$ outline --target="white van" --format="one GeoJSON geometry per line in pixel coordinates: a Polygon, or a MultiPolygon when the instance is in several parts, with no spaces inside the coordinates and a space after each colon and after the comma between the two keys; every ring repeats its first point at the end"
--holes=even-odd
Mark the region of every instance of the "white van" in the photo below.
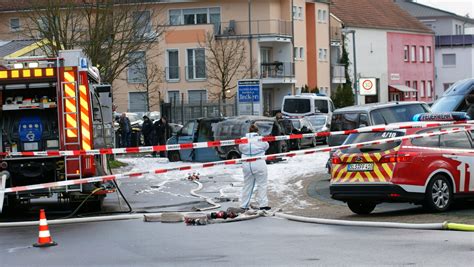
{"type": "Polygon", "coordinates": [[[283,97],[282,107],[282,111],[281,111],[284,116],[309,116],[321,113],[331,115],[335,108],[333,103],[331,99],[327,96],[310,93],[304,93],[300,95],[291,95],[283,97]]]}

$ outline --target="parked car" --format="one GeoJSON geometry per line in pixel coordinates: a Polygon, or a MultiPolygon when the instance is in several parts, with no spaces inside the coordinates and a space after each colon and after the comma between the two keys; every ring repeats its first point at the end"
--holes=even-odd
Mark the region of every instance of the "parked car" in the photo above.
{"type": "MultiPolygon", "coordinates": [[[[351,211],[358,214],[367,214],[373,211],[376,205],[383,202],[408,202],[423,205],[431,211],[445,211],[450,207],[455,199],[463,197],[474,198],[473,174],[465,171],[472,162],[473,141],[473,130],[442,135],[392,142],[357,148],[353,148],[336,151],[332,156],[332,166],[330,192],[332,198],[338,200],[346,202],[351,211]]],[[[392,130],[381,132],[367,132],[349,135],[344,144],[349,144],[441,130],[446,130],[464,126],[460,124],[455,126],[430,127],[392,130]]]]}
{"type": "MultiPolygon", "coordinates": [[[[276,135],[283,135],[284,131],[274,118],[257,116],[239,116],[230,118],[224,121],[219,122],[216,126],[214,134],[214,140],[228,140],[242,138],[247,134],[251,124],[256,124],[259,129],[259,133],[261,136],[276,135]]],[[[238,148],[238,146],[224,146],[216,148],[220,159],[233,159],[241,157],[241,153],[238,148]]],[[[286,141],[275,141],[270,143],[270,147],[265,154],[271,154],[280,153],[288,151],[288,145],[286,141]]]]}
{"type": "MultiPolygon", "coordinates": [[[[329,131],[331,123],[330,124],[331,117],[328,115],[313,115],[315,116],[311,116],[305,117],[310,123],[312,126],[314,131],[317,132],[325,132],[329,131]]],[[[317,137],[315,141],[320,142],[324,144],[327,144],[327,137],[317,137]]]]}
{"type": "Polygon", "coordinates": [[[469,106],[465,102],[465,97],[470,94],[474,94],[474,78],[469,79],[461,80],[455,83],[448,88],[439,99],[435,101],[431,108],[433,112],[437,113],[444,112],[458,111],[465,112],[469,106]]]}
{"type": "MultiPolygon", "coordinates": [[[[380,104],[380,103],[352,106],[337,109],[333,112],[330,127],[331,132],[336,131],[352,130],[363,127],[380,124],[388,124],[398,122],[404,122],[411,121],[415,114],[430,112],[430,109],[427,104],[423,102],[414,101],[412,102],[392,102],[380,104]]],[[[342,144],[348,135],[332,135],[328,137],[328,146],[337,146],[342,144]]]]}
{"type": "MultiPolygon", "coordinates": [[[[303,118],[287,118],[283,119],[280,123],[284,126],[284,130],[286,135],[295,134],[301,134],[316,133],[312,126],[310,122],[306,118],[302,117],[303,118]]],[[[315,147],[317,144],[316,137],[312,137],[299,139],[293,139],[289,140],[290,147],[289,145],[290,150],[300,150],[304,146],[308,146],[315,147]]]]}
{"type": "MultiPolygon", "coordinates": [[[[167,145],[176,144],[181,144],[199,142],[203,142],[214,141],[214,133],[216,124],[224,120],[224,118],[202,118],[188,121],[176,134],[167,140],[167,145]]],[[[216,161],[220,159],[215,148],[201,148],[197,149],[186,149],[175,151],[168,151],[168,159],[171,161],[190,161],[203,162],[216,161]]]]}

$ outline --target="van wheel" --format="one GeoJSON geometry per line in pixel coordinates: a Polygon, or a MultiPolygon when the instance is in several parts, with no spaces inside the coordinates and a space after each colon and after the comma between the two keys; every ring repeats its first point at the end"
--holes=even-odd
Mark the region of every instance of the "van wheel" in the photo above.
{"type": "Polygon", "coordinates": [[[179,152],[175,151],[169,151],[168,154],[168,158],[170,162],[176,162],[181,160],[180,157],[179,152]]]}
{"type": "Polygon", "coordinates": [[[350,201],[347,203],[350,210],[354,213],[361,215],[365,215],[369,214],[375,209],[376,205],[375,203],[358,201],[350,201]]]}
{"type": "Polygon", "coordinates": [[[424,207],[431,211],[438,212],[442,212],[448,210],[453,201],[453,191],[452,187],[450,183],[446,177],[438,174],[434,176],[429,183],[426,190],[425,200],[424,207]]]}

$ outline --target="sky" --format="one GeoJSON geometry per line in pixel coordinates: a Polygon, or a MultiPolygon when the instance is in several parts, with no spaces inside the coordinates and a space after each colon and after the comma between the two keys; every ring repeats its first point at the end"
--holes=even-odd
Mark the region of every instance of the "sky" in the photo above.
{"type": "Polygon", "coordinates": [[[468,13],[471,18],[474,18],[474,0],[414,0],[418,3],[444,10],[455,13],[459,15],[464,16],[468,13]]]}

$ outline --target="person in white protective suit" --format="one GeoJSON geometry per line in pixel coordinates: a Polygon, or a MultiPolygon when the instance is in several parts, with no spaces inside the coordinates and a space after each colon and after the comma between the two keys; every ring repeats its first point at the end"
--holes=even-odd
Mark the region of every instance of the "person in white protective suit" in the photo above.
{"type": "MultiPolygon", "coordinates": [[[[261,159],[251,162],[243,162],[244,185],[242,191],[240,208],[243,210],[248,210],[254,189],[257,187],[257,200],[260,210],[269,210],[267,192],[267,171],[266,160],[261,159]]],[[[249,129],[249,133],[245,135],[249,140],[247,144],[240,144],[239,149],[242,155],[242,158],[256,157],[265,155],[265,151],[269,148],[269,143],[257,140],[258,135],[258,128],[256,125],[252,124],[249,129]]]]}

